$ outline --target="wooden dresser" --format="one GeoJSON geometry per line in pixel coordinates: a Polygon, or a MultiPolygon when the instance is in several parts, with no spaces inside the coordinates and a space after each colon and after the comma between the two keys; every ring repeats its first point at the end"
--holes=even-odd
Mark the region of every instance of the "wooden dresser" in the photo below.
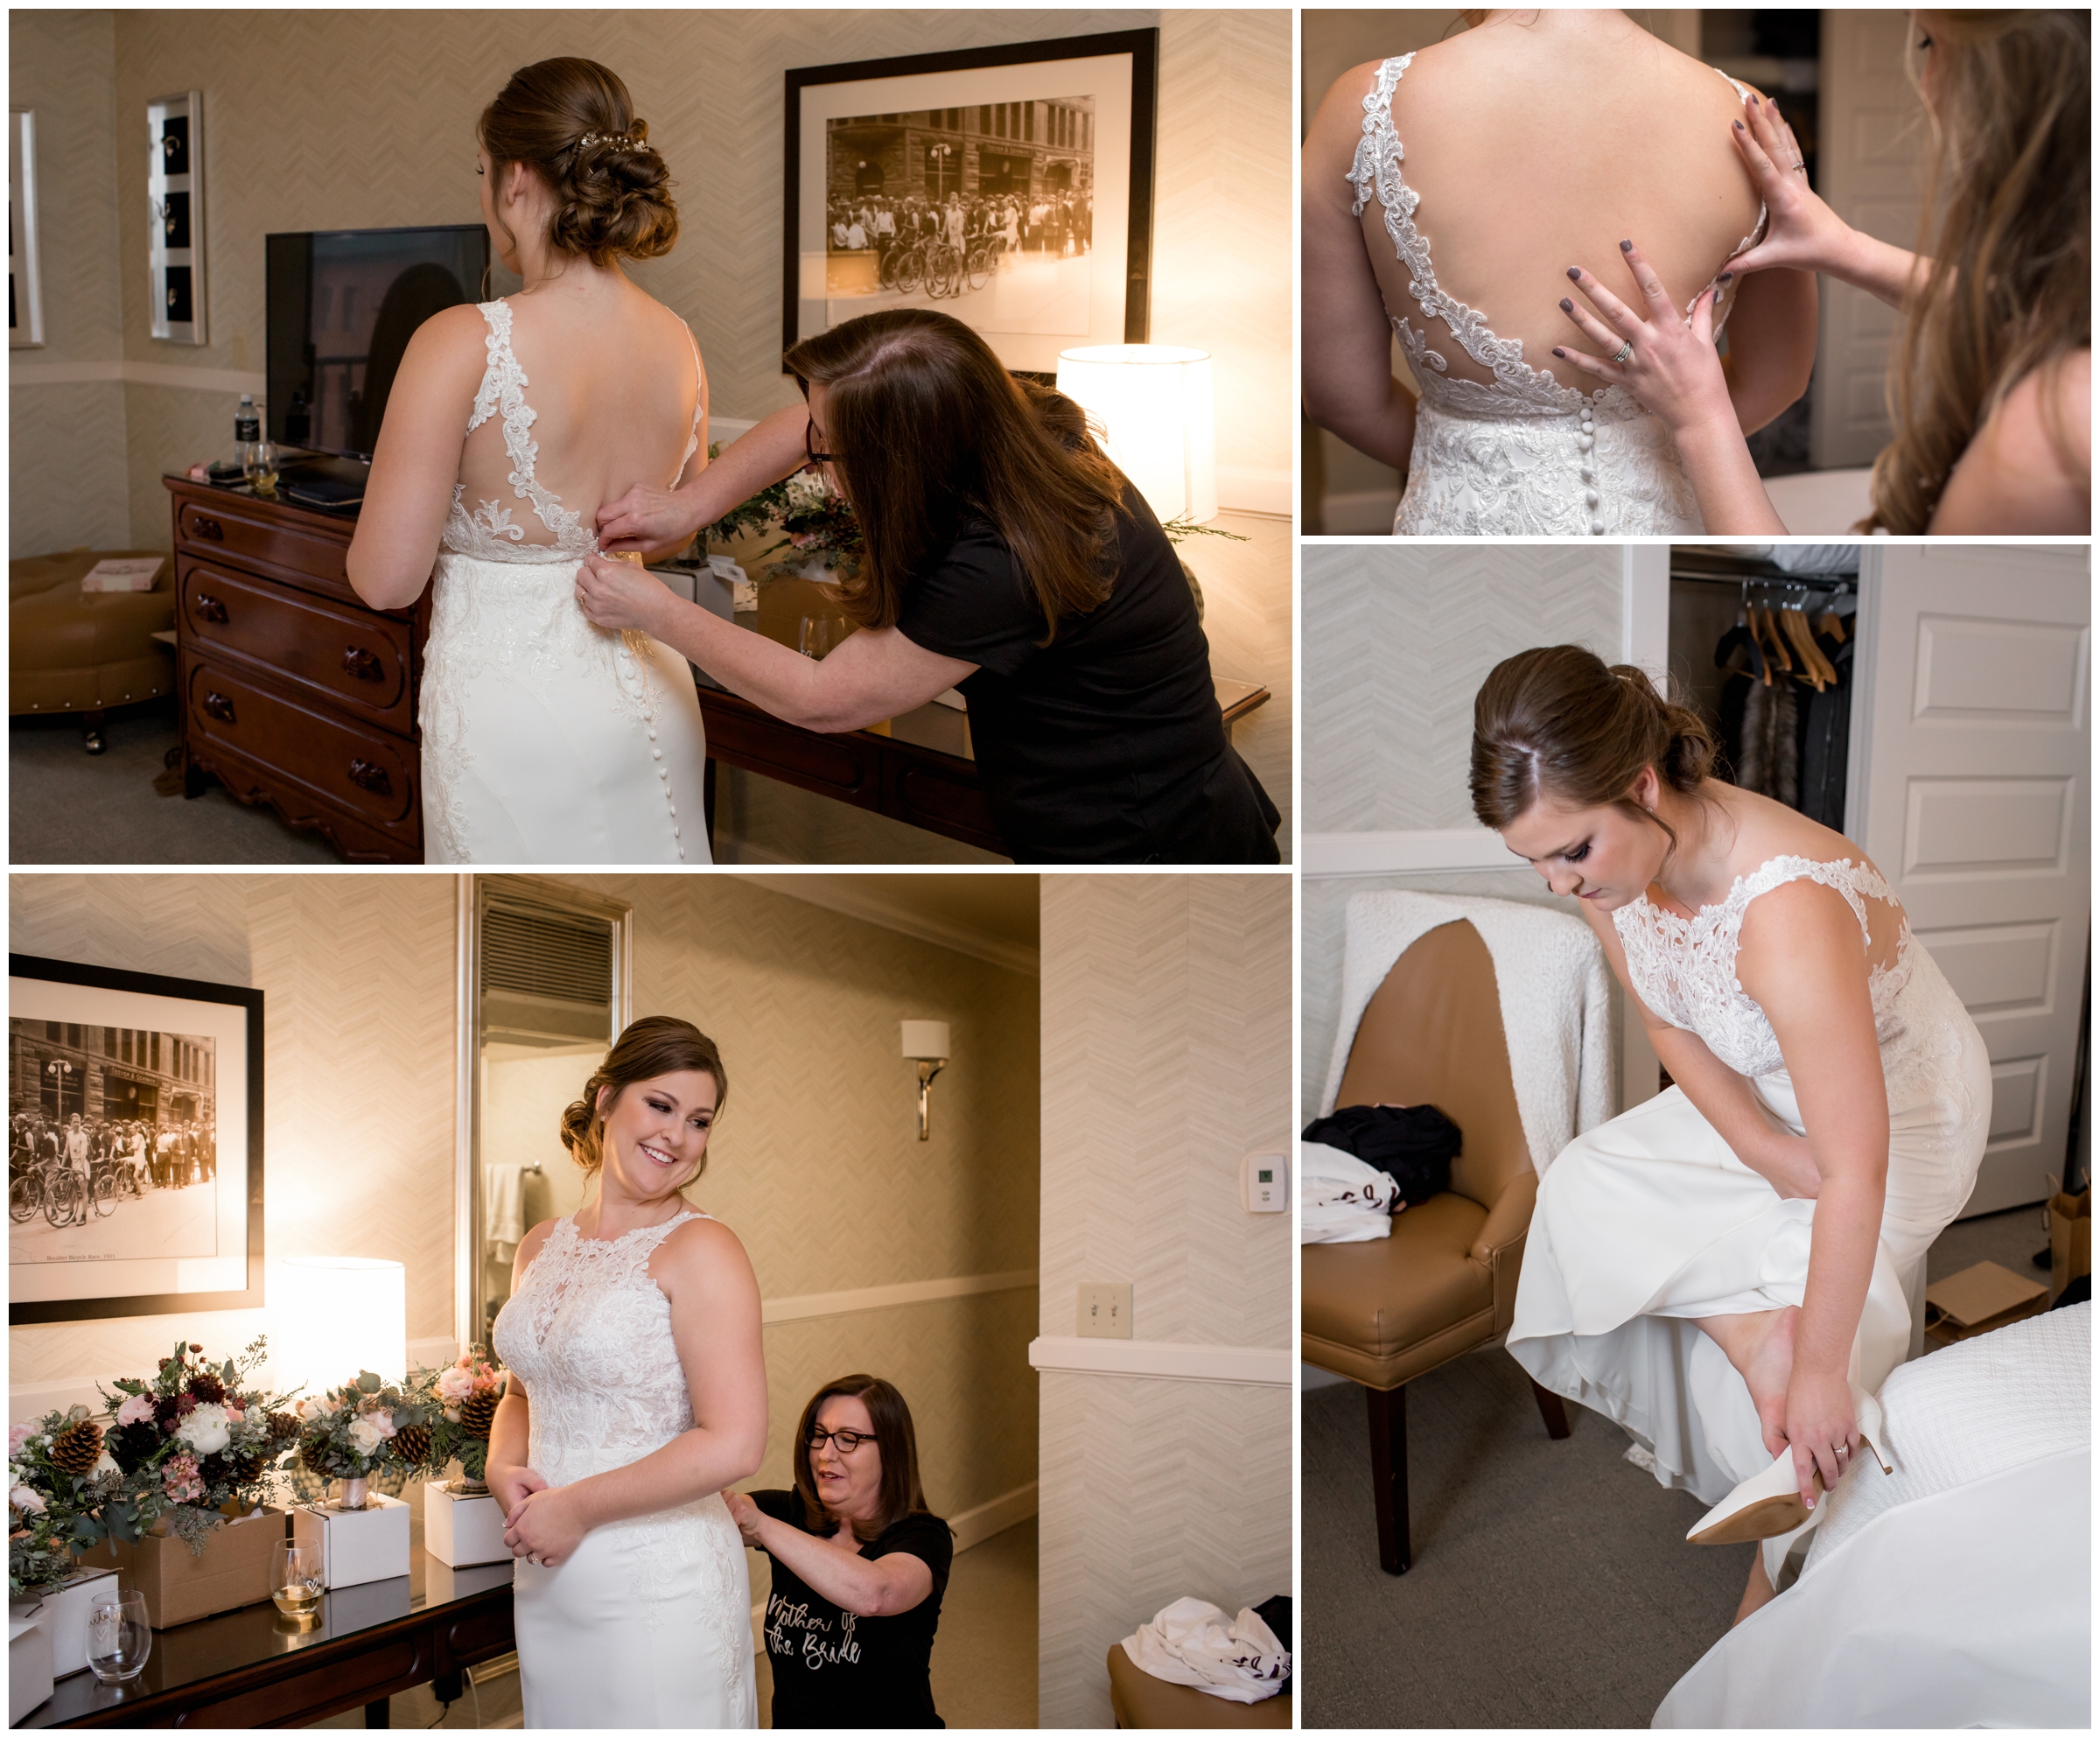
{"type": "Polygon", "coordinates": [[[430,593],[411,611],[377,613],[360,603],[345,577],[354,516],[316,511],[169,476],[176,561],[178,683],[186,792],[195,796],[214,776],[243,803],[267,802],[291,826],[321,832],[348,860],[419,863],[424,859],[416,704],[430,593]]]}

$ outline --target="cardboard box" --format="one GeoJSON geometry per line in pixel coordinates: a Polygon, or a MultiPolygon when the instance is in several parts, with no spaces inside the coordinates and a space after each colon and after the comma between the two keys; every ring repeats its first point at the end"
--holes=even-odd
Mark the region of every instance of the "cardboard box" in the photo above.
{"type": "Polygon", "coordinates": [[[51,1696],[54,1687],[52,1629],[46,1615],[39,1608],[20,1613],[10,1607],[9,1664],[9,1726],[15,1726],[51,1696]]]}
{"type": "Polygon", "coordinates": [[[1983,1262],[1927,1287],[1926,1335],[1942,1346],[1984,1334],[2040,1313],[2047,1307],[2049,1288],[1990,1262],[1983,1262]]]}
{"type": "Polygon", "coordinates": [[[2077,1195],[2059,1192],[2049,1202],[2049,1218],[2051,1261],[2048,1293],[2053,1304],[2072,1280],[2091,1273],[2091,1191],[2090,1186],[2077,1195]]]}
{"type": "Polygon", "coordinates": [[[44,1596],[43,1608],[52,1637],[53,1678],[61,1678],[88,1669],[87,1643],[89,1609],[95,1594],[116,1592],[120,1585],[115,1571],[106,1566],[85,1566],[76,1570],[64,1587],[44,1596]]]}
{"type": "Polygon", "coordinates": [[[201,1558],[193,1556],[187,1544],[170,1535],[149,1535],[132,1546],[113,1540],[114,1565],[123,1589],[143,1593],[150,1625],[159,1630],[270,1599],[271,1547],[285,1536],[285,1510],[266,1506],[255,1515],[220,1525],[207,1536],[201,1558]]]}
{"type": "Polygon", "coordinates": [[[301,1543],[318,1546],[326,1586],[332,1590],[410,1574],[410,1515],[407,1502],[373,1492],[362,1510],[301,1507],[293,1511],[293,1536],[301,1543]]]}
{"type": "Polygon", "coordinates": [[[424,1484],[424,1548],[439,1563],[456,1567],[508,1560],[512,1554],[503,1541],[505,1528],[502,1509],[494,1495],[458,1495],[448,1489],[442,1482],[431,1481],[424,1484]]]}

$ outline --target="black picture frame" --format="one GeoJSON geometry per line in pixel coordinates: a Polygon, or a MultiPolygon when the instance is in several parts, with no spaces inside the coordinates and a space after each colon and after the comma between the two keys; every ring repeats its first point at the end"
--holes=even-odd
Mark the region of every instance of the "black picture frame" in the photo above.
{"type": "MultiPolygon", "coordinates": [[[[976,71],[1127,53],[1130,58],[1128,206],[1120,342],[1148,341],[1158,104],[1158,34],[1157,28],[1147,28],[789,69],[785,74],[782,263],[783,354],[800,338],[802,243],[801,184],[803,168],[803,93],[815,87],[976,71]]],[[[1040,362],[1017,369],[1048,376],[1040,362]]],[[[942,310],[965,317],[959,307],[942,310]]],[[[1115,341],[1096,337],[1081,342],[1115,341]]]]}
{"type": "MultiPolygon", "coordinates": [[[[10,1270],[9,1314],[10,1327],[142,1315],[262,1307],[264,1301],[264,1182],[265,1179],[263,1034],[264,993],[260,989],[161,976],[10,952],[10,1069],[16,1054],[12,1023],[18,1019],[41,1020],[49,1017],[23,1004],[14,980],[74,986],[119,997],[222,1005],[240,1010],[239,1034],[226,1041],[223,1056],[242,1060],[241,1078],[229,1082],[222,1062],[216,1076],[216,1103],[236,1099],[244,1109],[242,1150],[245,1164],[240,1222],[244,1229],[242,1286],[193,1291],[146,1290],[125,1284],[124,1258],[91,1264],[67,1271],[110,1276],[112,1288],[94,1295],[18,1301],[10,1270]]],[[[229,1155],[221,1150],[217,1156],[217,1175],[224,1177],[229,1155]]],[[[136,1003],[128,1020],[108,1021],[110,1025],[139,1025],[136,1003]]],[[[17,1085],[10,1079],[10,1131],[17,1085]]]]}

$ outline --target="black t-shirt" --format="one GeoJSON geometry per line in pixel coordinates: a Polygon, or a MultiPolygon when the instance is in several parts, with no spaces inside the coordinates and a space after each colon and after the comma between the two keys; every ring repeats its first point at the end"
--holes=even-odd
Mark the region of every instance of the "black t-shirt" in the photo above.
{"type": "MultiPolygon", "coordinates": [[[[953,1555],[952,1534],[943,1520],[924,1513],[906,1516],[860,1550],[869,1560],[901,1552],[919,1557],[931,1571],[934,1587],[928,1598],[908,1611],[885,1617],[857,1617],[816,1593],[780,1561],[773,1559],[764,1636],[773,1675],[772,1724],[775,1727],[942,1727],[930,1689],[930,1655],[953,1555]]],[[[799,1490],[766,1489],[750,1493],[761,1512],[805,1531],[806,1505],[799,1490]]]]}
{"type": "Polygon", "coordinates": [[[1010,856],[1028,862],[1277,863],[1277,810],[1229,743],[1215,696],[1206,640],[1174,549],[1136,489],[1126,488],[1124,511],[1116,515],[1113,588],[1107,601],[1086,614],[1066,617],[1046,648],[1046,620],[1009,548],[987,520],[967,520],[944,559],[906,585],[898,627],[917,646],[979,666],[964,682],[976,763],[1010,856]]]}

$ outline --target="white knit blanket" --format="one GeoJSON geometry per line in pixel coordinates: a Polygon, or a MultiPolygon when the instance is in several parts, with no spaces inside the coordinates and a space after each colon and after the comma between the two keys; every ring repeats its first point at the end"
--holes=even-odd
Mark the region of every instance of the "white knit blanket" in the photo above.
{"type": "Polygon", "coordinates": [[[1586,923],[1577,915],[1506,900],[1403,891],[1360,892],[1348,901],[1341,1014],[1320,1113],[1332,1113],[1354,1040],[1367,1005],[1403,952],[1424,934],[1449,922],[1467,921],[1482,935],[1494,964],[1513,1081],[1522,1126],[1536,1168],[1540,1174],[1577,1135],[1606,1121],[1613,1113],[1610,978],[1600,945],[1586,923]]]}

